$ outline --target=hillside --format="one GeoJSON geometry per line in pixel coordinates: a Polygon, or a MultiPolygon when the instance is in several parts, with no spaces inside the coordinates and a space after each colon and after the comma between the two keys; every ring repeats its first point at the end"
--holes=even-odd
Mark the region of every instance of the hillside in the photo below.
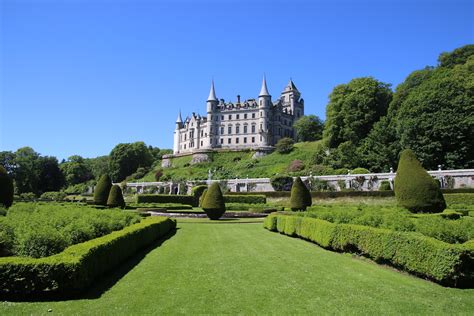
{"type": "MultiPolygon", "coordinates": [[[[270,177],[276,174],[288,173],[288,168],[292,161],[297,160],[301,160],[304,164],[304,169],[290,174],[309,174],[313,164],[313,157],[316,150],[320,145],[322,141],[310,142],[296,143],[293,152],[286,154],[280,154],[276,152],[260,158],[252,159],[253,151],[239,152],[221,152],[212,154],[212,162],[190,165],[192,157],[190,156],[176,158],[172,160],[172,167],[163,169],[163,177],[159,180],[166,180],[170,179],[177,180],[205,180],[208,176],[208,170],[211,169],[213,174],[212,179],[245,178],[253,178],[270,177]]],[[[157,168],[138,181],[155,181],[155,172],[162,168],[157,168]]]]}

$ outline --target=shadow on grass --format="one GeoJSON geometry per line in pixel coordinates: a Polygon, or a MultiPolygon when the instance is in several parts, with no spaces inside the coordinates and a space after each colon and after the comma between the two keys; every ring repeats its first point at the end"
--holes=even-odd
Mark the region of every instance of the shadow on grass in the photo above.
{"type": "Polygon", "coordinates": [[[2,297],[2,300],[6,300],[16,302],[51,302],[86,299],[97,299],[101,297],[103,293],[104,293],[110,289],[124,276],[144,259],[149,252],[159,247],[170,238],[175,235],[179,228],[176,228],[167,234],[145,248],[133,254],[125,261],[101,277],[97,278],[91,286],[78,293],[72,294],[51,293],[37,294],[36,293],[34,299],[31,296],[27,297],[16,296],[6,297],[2,297]]]}

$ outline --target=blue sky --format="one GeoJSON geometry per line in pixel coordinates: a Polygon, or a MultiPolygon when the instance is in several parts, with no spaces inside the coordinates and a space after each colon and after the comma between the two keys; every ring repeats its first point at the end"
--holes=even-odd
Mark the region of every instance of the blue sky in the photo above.
{"type": "Polygon", "coordinates": [[[91,157],[107,154],[117,143],[140,141],[162,148],[172,148],[174,124],[179,108],[185,116],[194,111],[204,114],[211,78],[215,79],[217,97],[234,101],[238,93],[244,98],[255,98],[259,92],[262,76],[266,74],[270,93],[277,98],[291,76],[302,93],[306,114],[315,114],[324,119],[328,96],[335,85],[347,82],[355,77],[370,76],[397,86],[413,70],[436,64],[438,55],[474,41],[474,2],[453,0],[437,1],[147,1],[78,0],[47,1],[0,0],[0,151],[29,146],[44,155],[52,155],[62,159],[74,154],[91,157]]]}

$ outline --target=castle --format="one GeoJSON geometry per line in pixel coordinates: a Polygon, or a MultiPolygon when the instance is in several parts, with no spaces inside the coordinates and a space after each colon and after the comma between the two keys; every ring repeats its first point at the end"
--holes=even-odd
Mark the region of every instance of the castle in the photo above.
{"type": "Polygon", "coordinates": [[[280,139],[286,137],[295,138],[295,133],[293,127],[294,122],[304,114],[304,100],[300,97],[300,93],[291,79],[281,94],[279,99],[272,102],[264,76],[258,99],[249,99],[241,102],[239,94],[235,104],[231,102],[226,103],[223,99],[217,100],[214,84],[212,80],[209,96],[207,102],[207,116],[202,116],[194,113],[183,121],[180,112],[176,121],[176,127],[174,133],[174,139],[173,154],[179,154],[191,153],[203,150],[225,149],[229,150],[252,149],[264,151],[271,151],[280,139]]]}

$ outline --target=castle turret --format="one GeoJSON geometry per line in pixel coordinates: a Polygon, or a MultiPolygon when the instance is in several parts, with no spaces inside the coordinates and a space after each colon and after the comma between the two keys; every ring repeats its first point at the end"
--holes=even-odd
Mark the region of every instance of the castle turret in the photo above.
{"type": "Polygon", "coordinates": [[[219,102],[215,92],[214,82],[212,79],[210,91],[207,102],[207,126],[205,130],[206,135],[204,136],[203,143],[203,148],[211,148],[213,141],[213,135],[215,135],[215,131],[216,127],[214,125],[215,120],[214,119],[216,109],[217,111],[217,106],[219,102]]]}
{"type": "Polygon", "coordinates": [[[271,96],[268,91],[266,79],[264,75],[261,88],[258,99],[259,117],[259,128],[258,126],[260,137],[259,141],[261,146],[268,146],[269,142],[269,112],[271,104],[271,96]]]}
{"type": "Polygon", "coordinates": [[[210,113],[214,111],[219,101],[218,100],[216,96],[214,85],[214,81],[212,80],[211,82],[211,86],[209,96],[207,100],[207,113],[210,113]]]}
{"type": "Polygon", "coordinates": [[[180,129],[183,128],[183,123],[181,115],[181,114],[180,110],[177,118],[176,121],[176,127],[174,133],[174,134],[173,153],[175,154],[179,153],[180,143],[180,129]]]}
{"type": "Polygon", "coordinates": [[[295,115],[297,118],[303,115],[304,115],[304,108],[299,103],[300,97],[300,93],[291,79],[287,85],[282,93],[282,96],[284,103],[289,104],[289,109],[291,114],[295,115]]]}

